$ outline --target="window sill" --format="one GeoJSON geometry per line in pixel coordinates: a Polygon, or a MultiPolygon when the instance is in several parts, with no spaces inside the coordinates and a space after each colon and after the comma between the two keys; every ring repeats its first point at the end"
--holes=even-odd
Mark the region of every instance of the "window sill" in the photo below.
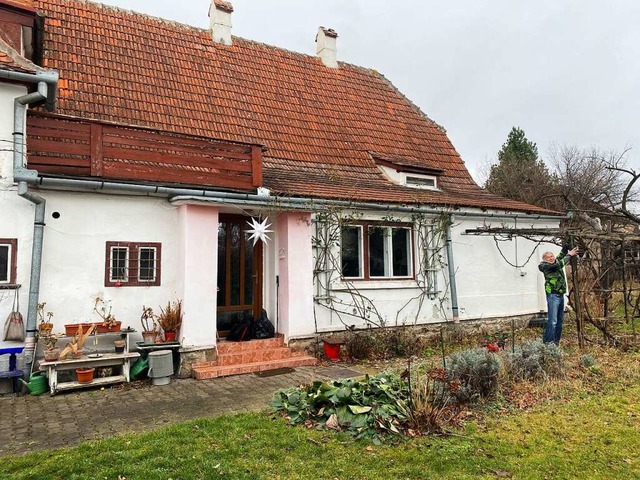
{"type": "Polygon", "coordinates": [[[397,289],[414,289],[419,288],[416,280],[412,279],[393,280],[355,280],[348,282],[339,281],[331,283],[331,291],[347,291],[352,289],[361,290],[374,290],[397,289]]]}
{"type": "Polygon", "coordinates": [[[0,284],[0,290],[16,290],[20,288],[21,288],[21,284],[0,284]]]}

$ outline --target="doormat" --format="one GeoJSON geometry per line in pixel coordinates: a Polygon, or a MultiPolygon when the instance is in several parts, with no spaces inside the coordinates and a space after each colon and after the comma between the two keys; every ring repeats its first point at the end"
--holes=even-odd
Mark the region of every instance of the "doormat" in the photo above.
{"type": "Polygon", "coordinates": [[[359,377],[364,375],[363,373],[355,370],[344,367],[336,366],[330,366],[323,368],[318,368],[316,372],[320,375],[330,379],[339,379],[354,378],[359,377]]]}
{"type": "Polygon", "coordinates": [[[291,373],[295,372],[295,369],[288,367],[284,367],[280,368],[258,372],[254,372],[254,376],[255,375],[262,378],[266,377],[270,377],[279,375],[291,373]]]}

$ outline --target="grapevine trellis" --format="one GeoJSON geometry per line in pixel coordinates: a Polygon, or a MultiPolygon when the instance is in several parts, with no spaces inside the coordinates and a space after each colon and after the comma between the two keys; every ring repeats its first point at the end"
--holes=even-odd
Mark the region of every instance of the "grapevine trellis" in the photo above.
{"type": "Polygon", "coordinates": [[[586,322],[596,328],[606,343],[616,346],[624,346],[637,340],[637,320],[640,316],[640,234],[624,232],[588,232],[572,229],[488,228],[466,230],[467,234],[493,236],[498,246],[500,241],[524,238],[536,242],[534,253],[540,243],[553,243],[559,246],[566,244],[579,247],[581,253],[571,261],[567,268],[567,277],[569,288],[569,304],[574,311],[579,344],[582,348],[586,342],[597,342],[596,338],[589,334],[584,327],[586,322]]]}

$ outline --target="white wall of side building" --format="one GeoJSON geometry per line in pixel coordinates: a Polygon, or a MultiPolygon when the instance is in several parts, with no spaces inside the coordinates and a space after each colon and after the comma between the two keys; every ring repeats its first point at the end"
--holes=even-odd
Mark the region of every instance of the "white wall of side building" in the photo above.
{"type": "Polygon", "coordinates": [[[536,313],[547,308],[543,288],[543,278],[537,267],[544,252],[556,248],[545,243],[540,244],[522,237],[514,237],[510,240],[503,238],[496,243],[493,235],[466,235],[465,230],[481,228],[485,226],[513,228],[527,228],[533,226],[539,229],[546,228],[558,228],[558,222],[520,219],[517,224],[508,219],[456,217],[452,238],[454,251],[460,319],[476,319],[536,313]]]}
{"type": "MultiPolygon", "coordinates": [[[[151,306],[156,310],[167,302],[178,298],[178,263],[173,257],[178,250],[178,209],[169,205],[165,200],[152,198],[36,190],[35,192],[46,200],[46,207],[39,302],[46,302],[46,310],[53,312],[54,333],[64,331],[64,324],[100,320],[93,310],[95,298],[99,296],[109,302],[117,319],[139,331],[142,305],[151,306]],[[160,242],[162,246],[161,286],[139,287],[105,287],[106,241],[141,242],[160,242]],[[59,214],[59,218],[53,218],[54,213],[59,214]]],[[[24,316],[26,312],[31,262],[31,245],[33,234],[34,206],[13,192],[8,198],[3,199],[0,215],[0,237],[19,238],[17,283],[22,284],[21,307],[24,316]]],[[[0,305],[0,317],[4,318],[11,307],[8,297],[0,305]]]]}
{"type": "MultiPolygon", "coordinates": [[[[518,219],[518,224],[506,217],[459,216],[454,215],[452,230],[452,241],[459,313],[460,320],[472,320],[486,318],[532,314],[546,309],[542,277],[537,268],[542,253],[556,248],[520,237],[499,243],[501,255],[492,235],[467,235],[464,231],[490,225],[494,227],[519,227],[557,228],[558,222],[538,220],[534,217],[518,219]],[[520,267],[514,268],[508,262],[520,267]]],[[[381,317],[385,326],[426,324],[452,320],[452,308],[446,248],[440,250],[443,259],[437,279],[439,294],[433,298],[423,294],[416,284],[416,280],[378,280],[374,281],[334,282],[331,296],[343,303],[340,308],[328,308],[329,302],[318,282],[314,283],[316,299],[315,306],[315,321],[319,332],[337,331],[351,325],[361,328],[367,327],[367,322],[357,315],[350,315],[345,305],[357,302],[363,303],[362,299],[358,300],[347,290],[353,287],[376,307],[378,315],[371,313],[371,325],[375,327],[381,317]]],[[[422,250],[418,235],[415,235],[414,244],[416,270],[420,269],[422,250]]],[[[364,220],[383,220],[388,214],[371,215],[365,213],[364,220]]],[[[396,221],[408,221],[400,217],[396,221]]]]}

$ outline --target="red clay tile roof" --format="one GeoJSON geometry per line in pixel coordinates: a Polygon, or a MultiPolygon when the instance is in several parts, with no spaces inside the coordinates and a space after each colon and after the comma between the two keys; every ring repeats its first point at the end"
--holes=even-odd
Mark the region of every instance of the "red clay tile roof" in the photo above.
{"type": "Polygon", "coordinates": [[[3,40],[0,37],[0,70],[6,70],[24,73],[34,73],[39,70],[39,67],[23,57],[3,40]]]}
{"type": "Polygon", "coordinates": [[[342,63],[338,69],[326,68],[318,58],[235,37],[231,47],[213,43],[209,31],[83,0],[35,0],[36,9],[46,15],[44,67],[60,71],[58,113],[124,124],[235,141],[264,144],[268,148],[264,160],[264,184],[275,193],[298,196],[482,207],[543,212],[540,208],[501,198],[484,191],[476,185],[443,129],[428,118],[384,77],[376,71],[342,63]],[[392,184],[384,178],[370,155],[370,151],[445,171],[440,181],[441,192],[413,189],[392,184]]]}

